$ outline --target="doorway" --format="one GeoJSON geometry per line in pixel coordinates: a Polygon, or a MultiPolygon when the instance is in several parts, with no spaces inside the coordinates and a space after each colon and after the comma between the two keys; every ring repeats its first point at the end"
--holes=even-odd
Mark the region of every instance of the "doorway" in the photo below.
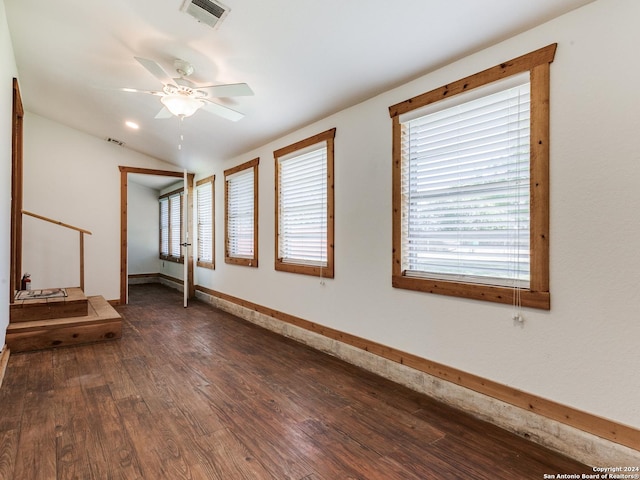
{"type": "MultiPolygon", "coordinates": [[[[128,298],[128,210],[127,206],[128,200],[128,194],[129,174],[138,174],[168,177],[175,177],[176,181],[184,178],[184,174],[179,172],[132,167],[120,166],[121,178],[121,223],[120,278],[120,297],[119,301],[121,305],[127,304],[128,298]]],[[[184,258],[185,266],[185,279],[187,282],[187,287],[185,298],[193,298],[195,295],[195,287],[193,283],[193,258],[192,249],[187,248],[184,258]]],[[[186,218],[186,228],[188,232],[193,232],[193,216],[190,214],[193,210],[193,186],[194,174],[187,174],[186,189],[188,202],[186,206],[189,213],[186,218]]]]}

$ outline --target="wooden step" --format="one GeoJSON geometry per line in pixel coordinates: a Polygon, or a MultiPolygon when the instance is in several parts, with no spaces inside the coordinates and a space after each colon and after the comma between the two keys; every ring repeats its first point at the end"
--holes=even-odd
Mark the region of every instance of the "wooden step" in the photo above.
{"type": "Polygon", "coordinates": [[[43,298],[39,298],[20,300],[15,300],[10,306],[10,322],[28,322],[40,320],[71,317],[83,317],[89,314],[87,298],[82,290],[76,286],[72,288],[65,288],[67,295],[66,297],[43,298]]]}
{"type": "Polygon", "coordinates": [[[121,317],[109,303],[102,296],[92,296],[87,298],[88,314],[82,317],[70,317],[16,322],[9,325],[6,336],[6,343],[12,352],[21,352],[96,342],[121,338],[122,332],[122,322],[121,317]]]}

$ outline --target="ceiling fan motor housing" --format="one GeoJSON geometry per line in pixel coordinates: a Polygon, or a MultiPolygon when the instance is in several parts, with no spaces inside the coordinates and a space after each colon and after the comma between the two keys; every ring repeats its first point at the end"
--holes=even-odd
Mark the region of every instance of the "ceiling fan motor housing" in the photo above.
{"type": "Polygon", "coordinates": [[[174,62],[174,67],[178,74],[182,77],[187,77],[194,73],[194,67],[188,62],[177,58],[174,62]]]}

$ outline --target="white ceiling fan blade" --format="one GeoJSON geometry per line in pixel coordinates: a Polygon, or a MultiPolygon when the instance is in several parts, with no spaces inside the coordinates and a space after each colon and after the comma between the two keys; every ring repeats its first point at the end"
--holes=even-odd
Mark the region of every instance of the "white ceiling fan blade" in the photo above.
{"type": "Polygon", "coordinates": [[[165,119],[172,118],[173,114],[165,107],[163,107],[156,115],[154,118],[157,119],[165,119]]]}
{"type": "Polygon", "coordinates": [[[139,57],[134,57],[142,66],[165,85],[174,85],[175,83],[173,79],[169,76],[159,64],[152,60],[146,59],[139,57]]]}
{"type": "Polygon", "coordinates": [[[163,96],[164,94],[165,93],[158,91],[154,91],[142,90],[131,88],[125,87],[123,88],[119,88],[118,90],[120,91],[132,93],[140,93],[152,95],[157,96],[163,96]]]}
{"type": "Polygon", "coordinates": [[[204,110],[222,117],[235,122],[243,118],[245,115],[228,107],[209,101],[205,101],[203,106],[203,110],[204,110]]]}
{"type": "Polygon", "coordinates": [[[246,96],[255,95],[247,83],[238,83],[236,84],[210,85],[210,86],[197,87],[197,90],[206,92],[209,97],[223,97],[246,96]]]}

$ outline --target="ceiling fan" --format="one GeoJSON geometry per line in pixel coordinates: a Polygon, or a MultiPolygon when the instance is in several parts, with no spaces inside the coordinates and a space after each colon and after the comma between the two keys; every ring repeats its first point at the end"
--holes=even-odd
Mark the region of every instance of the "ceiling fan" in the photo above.
{"type": "Polygon", "coordinates": [[[154,118],[170,118],[174,115],[180,118],[189,117],[201,109],[220,116],[232,121],[237,121],[244,117],[244,114],[211,100],[213,98],[241,96],[248,96],[254,94],[250,87],[245,83],[214,85],[203,86],[199,87],[186,78],[194,72],[193,66],[188,62],[178,59],[173,64],[179,77],[173,78],[155,61],[138,57],[134,57],[142,66],[163,84],[162,90],[158,91],[141,90],[130,88],[122,88],[121,90],[126,92],[141,93],[158,96],[164,107],[154,118]]]}

